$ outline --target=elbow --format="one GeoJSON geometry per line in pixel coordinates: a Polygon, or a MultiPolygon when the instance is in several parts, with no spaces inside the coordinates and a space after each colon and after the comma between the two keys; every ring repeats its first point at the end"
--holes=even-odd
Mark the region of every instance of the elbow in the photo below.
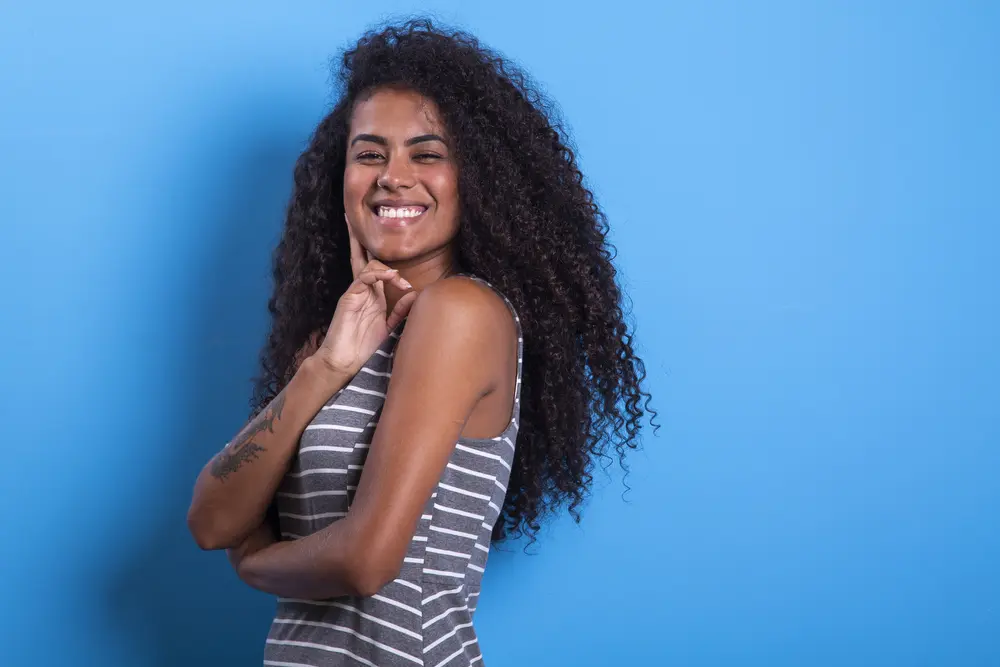
{"type": "Polygon", "coordinates": [[[377,593],[390,582],[398,577],[402,568],[403,556],[396,558],[372,550],[353,559],[355,564],[351,569],[350,583],[355,595],[363,597],[371,597],[377,593]]]}
{"type": "Polygon", "coordinates": [[[394,572],[390,572],[385,569],[380,570],[373,567],[369,567],[354,575],[352,583],[353,593],[358,596],[365,597],[370,597],[378,593],[381,589],[398,576],[400,568],[396,568],[394,572]]]}
{"type": "Polygon", "coordinates": [[[192,506],[189,510],[187,517],[187,526],[198,547],[205,551],[228,549],[240,545],[240,535],[220,517],[215,513],[192,506]]]}

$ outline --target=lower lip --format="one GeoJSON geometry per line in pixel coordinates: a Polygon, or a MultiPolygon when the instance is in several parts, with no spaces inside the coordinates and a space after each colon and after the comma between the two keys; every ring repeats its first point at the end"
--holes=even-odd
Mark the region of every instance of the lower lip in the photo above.
{"type": "Polygon", "coordinates": [[[426,208],[422,213],[416,216],[408,217],[385,217],[373,212],[376,221],[382,226],[389,228],[403,228],[411,226],[421,220],[427,214],[426,208]]]}

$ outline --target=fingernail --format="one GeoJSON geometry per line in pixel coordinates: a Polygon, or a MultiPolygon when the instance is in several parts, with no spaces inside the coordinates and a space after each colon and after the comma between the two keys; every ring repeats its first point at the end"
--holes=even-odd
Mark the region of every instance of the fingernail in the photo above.
{"type": "Polygon", "coordinates": [[[400,279],[400,282],[403,287],[408,289],[412,288],[412,286],[409,282],[404,279],[400,279]]]}

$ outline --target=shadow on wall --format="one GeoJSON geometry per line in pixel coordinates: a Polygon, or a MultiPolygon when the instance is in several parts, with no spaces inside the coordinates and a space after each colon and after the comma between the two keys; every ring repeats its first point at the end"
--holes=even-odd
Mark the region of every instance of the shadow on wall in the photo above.
{"type": "Polygon", "coordinates": [[[115,636],[130,644],[136,667],[222,667],[261,664],[265,639],[274,609],[274,599],[246,587],[231,570],[224,552],[201,552],[186,528],[186,514],[194,481],[202,466],[236,433],[248,417],[249,380],[257,371],[257,358],[269,325],[266,304],[271,288],[270,257],[280,234],[296,157],[304,147],[317,109],[275,109],[268,100],[257,104],[243,104],[227,109],[230,113],[189,143],[195,149],[182,152],[180,186],[170,191],[170,197],[194,197],[179,206],[196,217],[183,222],[192,226],[195,249],[167,272],[176,273],[183,293],[173,323],[179,328],[166,339],[178,347],[175,358],[184,360],[163,393],[178,426],[176,432],[144,434],[144,439],[165,452],[165,497],[149,504],[144,532],[121,546],[129,551],[121,568],[103,584],[108,622],[115,636]]]}

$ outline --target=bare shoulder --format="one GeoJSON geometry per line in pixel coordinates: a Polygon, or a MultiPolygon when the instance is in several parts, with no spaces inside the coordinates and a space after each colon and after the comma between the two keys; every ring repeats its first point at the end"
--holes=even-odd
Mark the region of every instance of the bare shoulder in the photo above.
{"type": "Polygon", "coordinates": [[[483,320],[495,325],[499,321],[512,319],[511,313],[503,299],[492,289],[474,279],[462,276],[455,276],[436,281],[422,290],[414,305],[414,309],[432,310],[436,313],[454,317],[483,320]]]}
{"type": "Polygon", "coordinates": [[[516,337],[516,330],[512,313],[501,296],[491,288],[473,279],[461,276],[453,276],[435,282],[423,289],[413,305],[407,319],[406,332],[432,335],[443,341],[477,349],[479,353],[494,355],[499,350],[507,349],[516,337]]]}

